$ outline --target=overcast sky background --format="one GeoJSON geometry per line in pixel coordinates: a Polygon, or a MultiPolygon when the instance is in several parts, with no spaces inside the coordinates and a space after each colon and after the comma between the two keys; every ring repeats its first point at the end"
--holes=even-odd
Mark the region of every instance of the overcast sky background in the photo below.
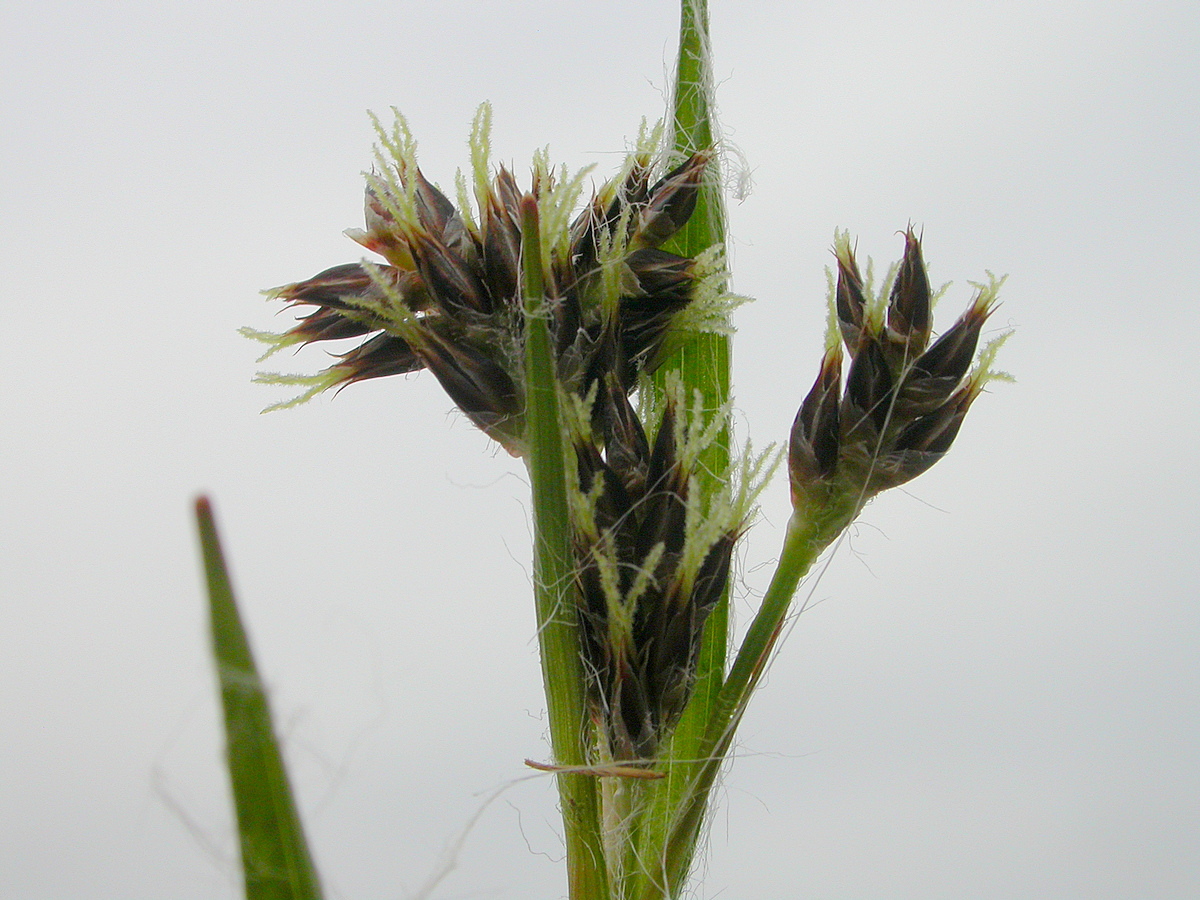
{"type": "MultiPolygon", "coordinates": [[[[237,898],[240,887],[190,508],[197,491],[211,492],[329,897],[411,900],[492,793],[434,899],[554,897],[565,894],[553,783],[521,764],[548,755],[529,592],[526,484],[520,467],[472,429],[429,376],[375,380],[288,412],[258,415],[282,393],[250,383],[258,350],[235,329],[287,327],[256,292],[361,256],[341,230],[361,226],[362,177],[373,140],[366,110],[404,109],[429,178],[450,185],[478,102],[494,104],[494,156],[524,176],[532,151],[549,143],[554,159],[610,173],[642,118],[662,115],[678,20],[674,2],[45,3],[7,4],[0,36],[0,245],[6,337],[0,360],[0,615],[0,895],[17,898],[237,898]]],[[[922,228],[933,281],[955,281],[939,310],[944,328],[987,270],[1010,274],[992,330],[1017,329],[1000,362],[1018,378],[979,400],[949,457],[919,480],[872,503],[824,571],[740,733],[739,757],[722,782],[696,898],[1193,898],[1200,895],[1200,620],[1196,473],[1200,231],[1200,6],[1194,2],[947,2],[713,3],[712,21],[723,127],[755,187],[731,208],[735,288],[759,299],[738,313],[735,366],[738,432],[759,444],[782,439],[819,363],[826,267],[835,226],[850,228],[864,257],[896,259],[907,222],[922,228]]],[[[741,554],[736,615],[745,624],[768,579],[788,512],[784,480],[772,486],[741,554]]],[[[276,365],[312,373],[326,357],[313,349],[276,365]]]]}

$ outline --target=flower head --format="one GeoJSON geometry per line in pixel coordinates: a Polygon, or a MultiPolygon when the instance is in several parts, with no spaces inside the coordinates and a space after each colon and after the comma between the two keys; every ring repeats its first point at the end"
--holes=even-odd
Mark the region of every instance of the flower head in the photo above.
{"type": "MultiPolygon", "coordinates": [[[[477,222],[460,178],[459,207],[426,178],[416,163],[415,145],[401,117],[390,133],[378,128],[381,146],[366,191],[366,229],[347,232],[353,239],[385,261],[343,264],[268,293],[294,307],[315,307],[281,336],[247,332],[277,348],[348,338],[364,339],[317,376],[264,376],[260,380],[305,385],[309,390],[294,403],[324,390],[375,377],[429,369],[469,420],[516,455],[524,453],[523,304],[520,283],[522,244],[520,205],[526,194],[503,166],[493,173],[487,162],[488,108],[478,114],[472,140],[477,222]]],[[[660,175],[655,168],[656,135],[651,135],[629,156],[620,175],[602,186],[579,212],[574,211],[584,175],[552,170],[544,155],[536,156],[528,195],[536,200],[544,226],[542,256],[546,263],[546,293],[560,381],[567,392],[582,397],[598,387],[608,397],[607,374],[615,372],[617,389],[628,396],[641,375],[660,364],[681,314],[701,296],[713,297],[709,286],[720,265],[714,258],[688,259],[659,249],[690,217],[710,153],[696,153],[660,175]]],[[[598,421],[611,413],[608,399],[594,406],[598,421]]]]}
{"type": "Polygon", "coordinates": [[[797,412],[789,448],[789,469],[794,507],[815,510],[837,493],[852,497],[857,505],[884,489],[901,485],[927,470],[947,453],[970,406],[989,380],[1008,377],[991,369],[991,360],[1006,334],[987,346],[977,359],[977,348],[983,326],[995,308],[1002,279],[980,285],[969,307],[948,330],[931,343],[933,298],[918,238],[910,227],[905,233],[905,252],[893,275],[887,300],[871,297],[858,268],[847,235],[839,234],[835,243],[837,274],[830,302],[840,341],[830,339],[817,380],[797,412]],[[851,360],[842,390],[842,345],[851,360]]]}
{"type": "Polygon", "coordinates": [[[725,415],[703,416],[699,399],[688,405],[678,381],[670,387],[651,441],[615,377],[607,379],[610,410],[602,440],[591,432],[591,412],[580,407],[573,430],[575,481],[572,508],[580,631],[590,699],[610,756],[621,761],[651,760],[690,700],[706,619],[726,591],[735,543],[745,529],[754,498],[770,470],[772,453],[756,457],[747,451],[737,471],[726,473],[724,491],[703,499],[695,483],[700,456],[722,430],[725,415]]]}

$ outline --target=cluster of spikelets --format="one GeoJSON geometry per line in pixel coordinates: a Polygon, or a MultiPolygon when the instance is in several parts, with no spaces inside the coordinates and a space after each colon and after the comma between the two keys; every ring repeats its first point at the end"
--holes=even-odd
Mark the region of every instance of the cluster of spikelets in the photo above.
{"type": "Polygon", "coordinates": [[[717,494],[704,499],[696,485],[700,457],[725,428],[726,410],[706,414],[697,395],[690,404],[677,380],[669,383],[661,413],[648,415],[658,426],[651,437],[615,380],[610,376],[603,438],[597,441],[590,429],[593,418],[581,409],[572,431],[574,486],[571,497],[582,648],[593,705],[605,744],[601,756],[622,761],[650,761],[683,712],[691,693],[706,619],[726,591],[734,548],[748,521],[755,498],[768,479],[775,454],[745,452],[739,465],[727,473],[717,494]]]}
{"type": "Polygon", "coordinates": [[[522,206],[532,198],[538,209],[546,310],[566,431],[578,625],[590,704],[599,728],[599,755],[608,760],[650,759],[688,702],[706,617],[725,592],[735,540],[743,530],[768,458],[748,455],[717,496],[703,499],[693,487],[700,454],[725,426],[725,411],[702,410],[675,384],[661,408],[637,412],[629,397],[689,331],[723,329],[736,299],[722,292],[725,273],[718,249],[690,259],[660,249],[690,218],[710,155],[698,152],[666,171],[659,164],[660,134],[645,132],[619,173],[578,210],[583,176],[552,171],[544,155],[536,156],[528,193],[503,166],[493,173],[487,161],[487,107],[477,117],[472,139],[476,220],[460,174],[457,207],[416,167],[415,146],[401,118],[390,133],[379,131],[382,147],[366,191],[366,229],[347,234],[387,262],[344,264],[269,292],[269,297],[310,311],[284,334],[247,333],[272,345],[267,355],[284,347],[351,338],[362,341],[317,376],[259,375],[259,381],[303,386],[307,393],[283,406],[361,380],[429,369],[466,417],[515,456],[525,456],[525,387],[522,206]]]}
{"type": "Polygon", "coordinates": [[[795,417],[789,444],[789,471],[794,508],[803,515],[818,515],[847,501],[856,512],[869,497],[919,476],[945,455],[957,435],[967,411],[989,381],[1009,378],[990,366],[1007,333],[989,343],[977,357],[981,329],[995,308],[1002,278],[979,286],[970,305],[951,327],[931,343],[934,300],[918,237],[910,227],[905,234],[905,252],[890,279],[891,291],[874,296],[860,274],[848,236],[840,232],[834,244],[838,272],[831,296],[831,326],[819,375],[795,417]],[[851,361],[842,385],[843,345],[851,361]]]}
{"type": "MultiPolygon", "coordinates": [[[[259,381],[303,386],[307,392],[280,407],[300,402],[328,389],[367,379],[429,369],[469,420],[517,457],[525,454],[521,202],[526,195],[504,166],[493,174],[488,161],[489,110],[485,105],[477,117],[471,140],[477,222],[460,172],[458,209],[417,167],[414,142],[401,116],[390,134],[377,127],[382,147],[366,190],[366,229],[346,232],[359,244],[386,259],[386,264],[352,263],[330,268],[309,279],[267,292],[295,307],[316,307],[282,335],[246,332],[272,345],[267,355],[286,346],[360,337],[364,340],[316,376],[261,374],[259,381]]],[[[720,293],[722,267],[717,253],[693,260],[659,249],[690,217],[709,155],[701,152],[655,178],[658,132],[643,136],[618,175],[600,188],[578,214],[575,209],[587,169],[570,178],[565,170],[553,171],[543,153],[535,157],[529,195],[536,201],[542,228],[541,258],[546,261],[546,297],[561,386],[569,394],[585,396],[611,373],[626,395],[636,388],[639,376],[654,369],[686,328],[720,327],[730,304],[720,293]]],[[[599,402],[594,411],[603,418],[606,403],[599,402]]]]}
{"type": "MultiPolygon", "coordinates": [[[[457,207],[417,168],[414,143],[402,117],[389,133],[378,127],[377,169],[367,176],[366,229],[347,234],[386,261],[343,264],[267,293],[295,308],[313,307],[283,334],[247,333],[277,349],[326,341],[362,339],[316,376],[259,375],[259,381],[302,386],[306,392],[282,407],[357,381],[429,369],[466,417],[515,456],[527,456],[525,334],[531,307],[524,296],[523,259],[532,248],[541,263],[543,302],[533,304],[547,316],[566,445],[576,613],[589,700],[598,729],[598,757],[606,761],[652,761],[690,700],[706,619],[726,592],[735,543],[746,527],[755,495],[770,476],[772,455],[744,454],[740,463],[718,476],[725,487],[706,498],[695,486],[701,455],[726,427],[727,410],[705,410],[674,381],[657,407],[639,385],[692,331],[725,329],[734,298],[723,292],[725,274],[718,247],[691,259],[661,249],[694,211],[710,153],[696,153],[668,170],[660,164],[660,133],[644,133],[618,174],[579,204],[585,175],[552,170],[544,153],[536,156],[527,193],[503,166],[493,172],[488,160],[489,109],[478,114],[471,140],[475,212],[462,174],[457,179],[457,207]],[[527,248],[524,211],[536,205],[539,247],[527,248]]],[[[948,451],[969,408],[989,380],[1005,376],[990,369],[999,339],[976,354],[982,328],[995,307],[999,280],[981,286],[966,312],[935,341],[931,330],[934,300],[917,236],[908,229],[903,258],[877,297],[860,274],[847,235],[838,234],[827,347],[817,380],[798,411],[790,436],[788,462],[793,505],[799,517],[830,523],[812,534],[821,546],[842,530],[872,495],[921,475],[948,451]],[[851,358],[843,387],[843,352],[851,358]]]]}

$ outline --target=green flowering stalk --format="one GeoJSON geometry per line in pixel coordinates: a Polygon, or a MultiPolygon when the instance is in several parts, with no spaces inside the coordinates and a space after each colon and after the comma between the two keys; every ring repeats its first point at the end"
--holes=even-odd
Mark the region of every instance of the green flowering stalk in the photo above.
{"type": "Polygon", "coordinates": [[[945,455],[985,384],[1004,375],[991,367],[1002,337],[978,350],[982,329],[996,306],[999,279],[981,286],[965,312],[936,339],[933,330],[933,295],[917,234],[906,230],[904,255],[878,294],[860,273],[847,235],[837,234],[826,347],[816,380],[795,414],[786,456],[793,511],[776,571],[744,638],[729,659],[728,592],[732,559],[779,454],[730,453],[729,313],[741,300],[728,292],[724,256],[725,231],[712,120],[706,7],[702,0],[684,0],[679,65],[671,135],[645,129],[618,172],[583,200],[587,170],[572,174],[536,154],[528,186],[488,160],[490,109],[482,105],[472,128],[470,179],[459,173],[453,202],[417,167],[415,142],[400,114],[389,131],[377,123],[376,169],[366,177],[365,228],[347,233],[379,259],[339,265],[267,293],[304,313],[284,334],[245,333],[270,345],[265,357],[285,347],[346,340],[359,342],[317,375],[261,374],[259,381],[304,388],[287,406],[358,381],[428,369],[467,418],[528,467],[533,498],[535,606],[553,757],[563,813],[569,896],[575,900],[674,900],[684,891],[702,834],[709,798],[745,709],[779,641],[800,579],[874,496],[920,475],[945,455]]]}
{"type": "Polygon", "coordinates": [[[905,252],[891,279],[891,290],[874,298],[868,297],[846,233],[836,238],[837,277],[830,308],[837,328],[831,328],[820,372],[795,419],[789,443],[789,471],[794,508],[806,519],[851,497],[858,507],[880,491],[906,483],[932,466],[947,453],[969,408],[988,381],[1000,376],[989,367],[1000,344],[991,345],[978,365],[974,365],[981,329],[993,311],[1002,279],[980,286],[971,304],[953,325],[931,345],[933,298],[919,240],[910,227],[905,234],[905,252]],[[843,345],[851,360],[843,393],[841,389],[843,345]]]}
{"type": "Polygon", "coordinates": [[[821,552],[839,536],[874,495],[912,480],[946,455],[969,408],[990,381],[1010,378],[991,366],[1007,332],[976,353],[982,327],[994,309],[1002,278],[979,286],[967,310],[932,345],[932,295],[919,241],[910,228],[905,234],[905,254],[882,291],[873,296],[860,275],[847,234],[838,234],[835,244],[838,272],[830,297],[831,322],[818,377],[799,408],[790,435],[788,464],[793,510],[777,570],[722,689],[721,709],[709,728],[709,748],[722,755],[779,638],[797,585],[821,552]],[[852,360],[842,389],[842,344],[852,360]]]}
{"type": "Polygon", "coordinates": [[[416,163],[415,143],[400,115],[390,133],[378,128],[381,146],[366,194],[367,229],[349,235],[385,260],[341,265],[267,293],[296,307],[316,307],[282,335],[247,332],[271,349],[348,338],[363,340],[317,376],[259,375],[260,381],[304,386],[307,392],[283,406],[365,379],[429,369],[468,419],[529,466],[534,496],[535,570],[539,630],[556,765],[560,773],[573,896],[602,896],[607,879],[624,870],[605,855],[601,821],[615,821],[593,777],[572,768],[651,763],[690,699],[706,616],[725,593],[733,544],[747,522],[752,485],[704,498],[688,489],[699,477],[699,458],[724,427],[724,414],[707,423],[678,388],[663,408],[652,445],[629,397],[694,332],[727,328],[728,310],[739,301],[720,290],[725,280],[719,248],[686,257],[660,248],[689,220],[712,152],[701,149],[664,168],[660,130],[645,132],[619,172],[578,209],[584,175],[552,170],[544,154],[536,155],[527,192],[504,167],[493,173],[488,163],[489,109],[484,105],[477,116],[471,139],[476,217],[460,176],[457,207],[425,177],[416,163]]]}

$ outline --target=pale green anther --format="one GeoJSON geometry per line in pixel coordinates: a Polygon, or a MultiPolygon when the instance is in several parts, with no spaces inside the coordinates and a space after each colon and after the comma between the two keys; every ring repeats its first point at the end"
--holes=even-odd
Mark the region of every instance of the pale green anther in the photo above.
{"type": "Polygon", "coordinates": [[[637,602],[656,581],[654,573],[657,569],[665,551],[664,543],[660,542],[655,544],[647,554],[640,567],[625,599],[626,604],[631,611],[636,610],[637,602]]]}
{"type": "Polygon", "coordinates": [[[620,591],[620,573],[619,564],[611,533],[606,532],[601,534],[592,553],[607,607],[606,619],[608,628],[608,639],[610,643],[619,644],[623,642],[623,638],[632,628],[631,614],[620,591]]]}
{"type": "MultiPolygon", "coordinates": [[[[647,120],[643,118],[640,124],[634,152],[628,156],[630,160],[639,159],[649,160],[662,154],[665,129],[665,122],[661,118],[652,126],[647,126],[647,120]]],[[[622,177],[627,173],[628,169],[622,173],[622,177]]]]}
{"type": "Polygon", "coordinates": [[[598,237],[597,264],[600,271],[600,302],[602,322],[607,326],[618,313],[620,299],[625,290],[624,282],[628,269],[625,259],[626,243],[625,236],[630,210],[627,208],[622,211],[617,223],[611,229],[601,232],[598,237]]]}
{"type": "Polygon", "coordinates": [[[288,400],[271,404],[264,409],[263,413],[290,408],[303,404],[323,392],[341,383],[344,379],[343,375],[331,368],[312,375],[287,374],[266,372],[257,372],[253,379],[255,383],[271,385],[299,386],[307,389],[301,394],[288,400]]]}
{"type": "Polygon", "coordinates": [[[458,212],[468,230],[477,234],[479,229],[479,225],[472,209],[466,178],[461,168],[456,170],[455,177],[455,186],[458,212]]]}
{"type": "MultiPolygon", "coordinates": [[[[477,208],[482,211],[486,206],[491,187],[490,143],[492,120],[492,109],[490,104],[485,102],[478,107],[474,118],[468,143],[470,152],[474,189],[477,208]]],[[[460,204],[465,205],[460,199],[460,204]]]]}
{"type": "Polygon", "coordinates": [[[306,339],[302,336],[283,333],[268,332],[245,327],[240,327],[238,332],[244,337],[268,345],[267,350],[256,359],[256,363],[261,363],[279,351],[288,347],[303,343],[306,339]]]}
{"type": "Polygon", "coordinates": [[[676,314],[656,359],[660,361],[667,359],[698,335],[705,334],[729,337],[736,331],[731,322],[732,313],[751,299],[743,295],[731,293],[726,289],[728,277],[723,248],[715,244],[693,258],[692,277],[692,301],[676,314]]]}
{"type": "Polygon", "coordinates": [[[373,152],[380,169],[379,173],[366,173],[367,182],[381,195],[377,198],[402,227],[417,224],[415,202],[416,180],[408,176],[417,169],[417,143],[408,127],[406,120],[396,107],[392,107],[395,122],[389,134],[374,113],[369,114],[379,142],[373,152]]]}
{"type": "MultiPolygon", "coordinates": [[[[979,391],[990,382],[1015,382],[1014,377],[1007,371],[994,369],[995,359],[1000,349],[1014,332],[1010,329],[987,341],[978,352],[975,364],[968,378],[974,390],[979,391]]],[[[975,301],[976,305],[986,304],[989,308],[996,305],[998,292],[1007,276],[998,279],[989,272],[989,281],[987,285],[973,284],[981,292],[975,301]]]]}

